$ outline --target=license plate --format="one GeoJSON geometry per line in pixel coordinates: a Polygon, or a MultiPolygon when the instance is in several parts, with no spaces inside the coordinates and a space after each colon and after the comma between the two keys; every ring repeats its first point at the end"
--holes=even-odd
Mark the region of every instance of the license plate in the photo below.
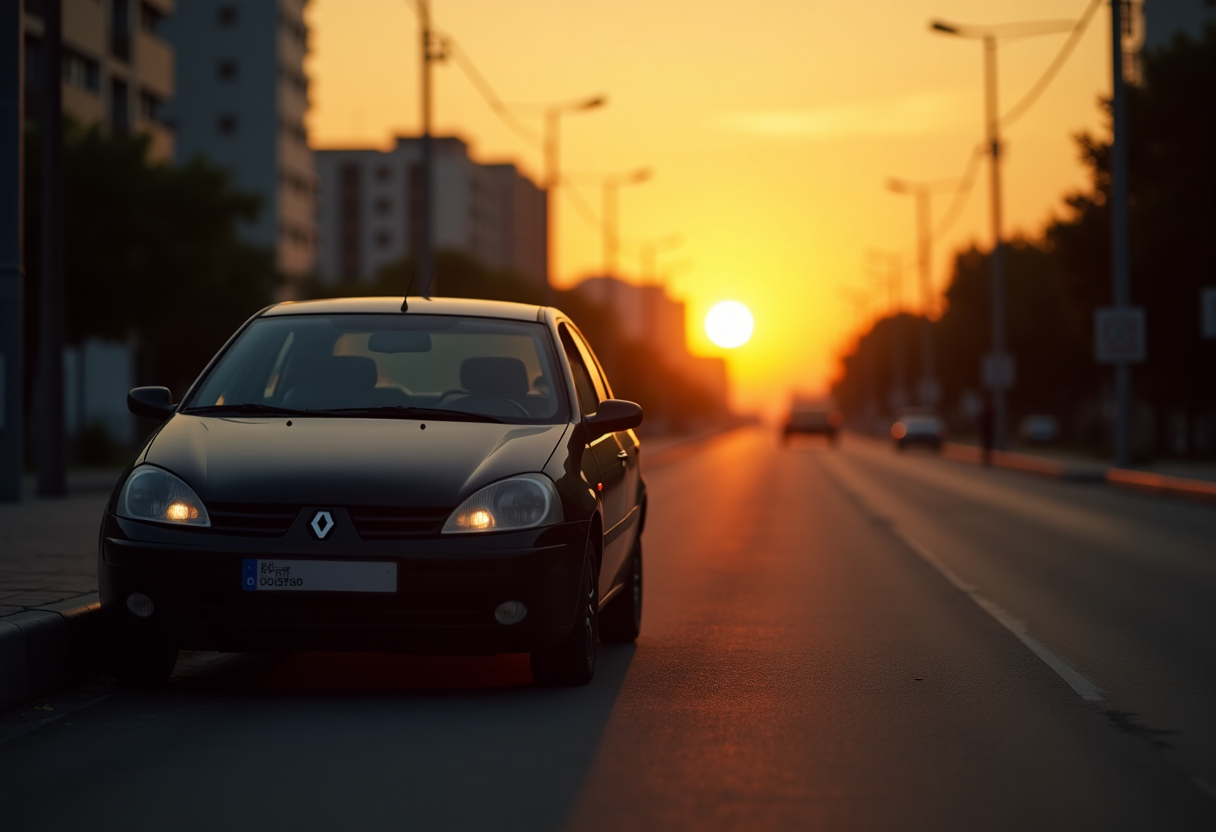
{"type": "Polygon", "coordinates": [[[397,589],[397,564],[393,562],[366,562],[260,559],[244,559],[243,564],[242,586],[245,591],[310,591],[392,593],[397,589]]]}

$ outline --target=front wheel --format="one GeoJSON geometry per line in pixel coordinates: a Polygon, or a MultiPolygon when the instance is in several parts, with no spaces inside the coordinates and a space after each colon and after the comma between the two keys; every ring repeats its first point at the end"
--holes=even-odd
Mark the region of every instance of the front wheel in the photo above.
{"type": "Polygon", "coordinates": [[[643,587],[642,558],[642,546],[640,535],[630,556],[630,566],[625,585],[619,595],[613,599],[604,611],[600,632],[600,638],[604,643],[621,644],[635,642],[639,635],[642,612],[642,591],[643,587]]]}
{"type": "Polygon", "coordinates": [[[536,651],[530,654],[530,665],[534,681],[538,684],[552,686],[571,686],[584,685],[591,681],[594,674],[599,636],[598,592],[594,567],[595,553],[588,542],[579,594],[579,606],[575,624],[567,638],[557,646],[536,651]]]}

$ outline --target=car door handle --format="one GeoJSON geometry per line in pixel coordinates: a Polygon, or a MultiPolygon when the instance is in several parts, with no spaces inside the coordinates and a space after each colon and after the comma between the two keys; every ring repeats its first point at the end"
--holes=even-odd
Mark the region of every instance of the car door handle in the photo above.
{"type": "Polygon", "coordinates": [[[622,450],[617,453],[617,458],[625,462],[628,458],[628,454],[626,450],[622,450]]]}

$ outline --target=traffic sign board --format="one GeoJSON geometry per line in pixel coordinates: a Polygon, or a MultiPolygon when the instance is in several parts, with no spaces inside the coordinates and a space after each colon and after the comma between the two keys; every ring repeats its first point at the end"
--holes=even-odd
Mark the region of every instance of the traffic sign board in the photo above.
{"type": "Polygon", "coordinates": [[[1016,370],[1014,357],[1007,353],[991,353],[984,356],[982,360],[982,382],[985,388],[994,390],[1001,389],[1010,389],[1014,386],[1016,370]]]}
{"type": "Polygon", "coordinates": [[[1202,324],[1202,336],[1207,339],[1216,339],[1216,287],[1206,287],[1201,290],[1202,324]]]}
{"type": "Polygon", "coordinates": [[[1142,363],[1145,359],[1145,324],[1143,307],[1101,307],[1095,311],[1095,352],[1098,363],[1117,364],[1142,363]]]}

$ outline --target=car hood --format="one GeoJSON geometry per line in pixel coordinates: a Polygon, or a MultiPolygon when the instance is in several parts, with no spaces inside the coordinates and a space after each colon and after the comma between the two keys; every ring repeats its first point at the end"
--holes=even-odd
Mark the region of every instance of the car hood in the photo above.
{"type": "Polygon", "coordinates": [[[227,502],[418,506],[453,506],[478,487],[514,474],[541,471],[568,425],[515,426],[489,423],[341,418],[261,418],[205,417],[177,414],[162,428],[149,446],[142,461],[162,467],[182,477],[204,501],[227,502]]]}

